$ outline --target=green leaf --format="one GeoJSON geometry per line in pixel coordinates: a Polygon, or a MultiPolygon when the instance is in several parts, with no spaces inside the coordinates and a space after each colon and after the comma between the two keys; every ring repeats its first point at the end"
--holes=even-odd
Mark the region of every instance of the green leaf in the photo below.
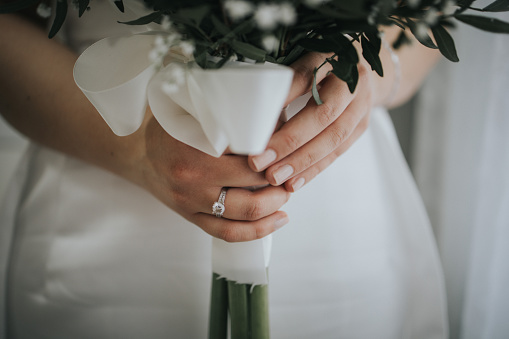
{"type": "Polygon", "coordinates": [[[87,9],[89,4],[90,0],[78,0],[79,12],[79,17],[81,17],[87,9]]]}
{"type": "Polygon", "coordinates": [[[199,26],[204,18],[209,14],[210,10],[210,6],[208,5],[204,5],[200,6],[196,6],[182,9],[177,12],[179,16],[187,18],[194,22],[195,24],[199,26]]]}
{"type": "Polygon", "coordinates": [[[407,19],[407,24],[415,38],[424,46],[429,48],[436,49],[438,48],[432,40],[430,36],[427,33],[426,36],[421,36],[420,34],[416,34],[417,28],[415,22],[409,19],[407,19]]]}
{"type": "Polygon", "coordinates": [[[58,0],[56,3],[56,8],[55,17],[51,28],[49,32],[48,36],[50,39],[52,38],[57,34],[65,20],[67,12],[68,7],[67,0],[58,0]]]}
{"type": "Polygon", "coordinates": [[[502,12],[509,11],[509,0],[497,0],[495,1],[489,5],[483,8],[483,11],[492,12],[502,12]]]}
{"type": "Polygon", "coordinates": [[[236,40],[232,40],[230,44],[233,49],[238,53],[244,56],[244,57],[252,59],[256,61],[265,61],[265,58],[267,54],[268,53],[264,50],[247,43],[236,40]]]}
{"type": "Polygon", "coordinates": [[[358,82],[359,72],[358,74],[357,63],[351,63],[347,61],[343,60],[339,61],[332,59],[327,59],[330,64],[333,66],[332,73],[340,79],[346,82],[348,86],[351,93],[353,93],[355,89],[358,82]]]}
{"type": "Polygon", "coordinates": [[[162,12],[152,12],[152,13],[134,20],[125,22],[118,22],[123,24],[132,25],[145,25],[153,22],[157,20],[162,16],[162,12]]]}
{"type": "Polygon", "coordinates": [[[41,0],[18,0],[20,1],[16,1],[7,3],[0,3],[0,14],[12,13],[29,7],[40,1],[41,0]]]}
{"type": "Polygon", "coordinates": [[[330,41],[325,40],[323,39],[319,39],[313,38],[315,39],[303,39],[298,42],[298,45],[302,47],[307,50],[322,53],[327,53],[334,52],[334,48],[330,41]]]}
{"type": "Polygon", "coordinates": [[[372,70],[374,70],[379,76],[383,77],[383,69],[381,61],[379,55],[380,48],[377,49],[364,35],[361,38],[362,54],[366,60],[371,66],[372,70]]]}
{"type": "Polygon", "coordinates": [[[319,105],[323,104],[322,100],[320,98],[319,93],[317,87],[316,79],[316,75],[318,70],[316,67],[313,74],[312,93],[313,97],[317,105],[319,105]]]}
{"type": "Polygon", "coordinates": [[[223,36],[229,34],[231,30],[230,29],[230,28],[217,18],[216,15],[212,14],[211,16],[211,20],[213,24],[215,29],[223,36]]]}
{"type": "Polygon", "coordinates": [[[119,10],[123,13],[124,13],[124,5],[122,0],[115,0],[114,3],[119,10]]]}
{"type": "Polygon", "coordinates": [[[472,15],[458,15],[454,17],[464,23],[472,26],[482,30],[494,33],[509,33],[509,23],[504,21],[499,20],[494,18],[472,15]]]}
{"type": "Polygon", "coordinates": [[[459,60],[456,50],[454,42],[452,38],[445,28],[439,25],[432,28],[432,32],[438,47],[441,53],[448,59],[454,62],[458,62],[459,60]]]}

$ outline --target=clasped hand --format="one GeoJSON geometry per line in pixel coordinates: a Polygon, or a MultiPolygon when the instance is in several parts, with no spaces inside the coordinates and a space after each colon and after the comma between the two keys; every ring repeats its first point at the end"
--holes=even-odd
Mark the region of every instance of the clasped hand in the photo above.
{"type": "MultiPolygon", "coordinates": [[[[367,127],[373,87],[370,72],[364,63],[359,65],[360,78],[356,91],[351,95],[346,84],[332,75],[328,75],[325,69],[318,74],[322,105],[317,105],[312,98],[304,109],[275,132],[264,154],[249,157],[227,154],[217,158],[212,157],[176,140],[166,133],[152,116],[148,117],[143,126],[145,149],[143,158],[144,166],[142,185],[160,200],[179,214],[211,235],[229,242],[247,241],[262,238],[289,222],[288,215],[279,209],[288,201],[290,194],[312,179],[329,165],[353,143],[367,127]],[[225,203],[225,210],[221,219],[213,215],[212,206],[218,199],[222,187],[228,187],[225,203]],[[244,187],[265,186],[252,192],[244,187]]],[[[295,75],[287,103],[310,90],[314,68],[323,62],[324,54],[309,53],[294,64],[295,75]]]]}

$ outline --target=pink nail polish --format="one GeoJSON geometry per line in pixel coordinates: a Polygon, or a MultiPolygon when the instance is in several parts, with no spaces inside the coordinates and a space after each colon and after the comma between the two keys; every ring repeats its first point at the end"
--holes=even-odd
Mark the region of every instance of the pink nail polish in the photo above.
{"type": "Polygon", "coordinates": [[[252,158],[254,159],[252,159],[254,165],[257,170],[262,170],[275,160],[276,160],[277,156],[276,152],[275,151],[271,149],[267,149],[261,154],[252,158]]]}
{"type": "Polygon", "coordinates": [[[295,192],[301,188],[304,184],[305,183],[305,179],[303,178],[299,178],[298,180],[293,183],[292,188],[294,192],[295,192]]]}
{"type": "Polygon", "coordinates": [[[283,226],[287,224],[289,222],[289,218],[287,217],[283,217],[283,218],[276,220],[274,224],[274,230],[278,230],[279,229],[283,226]]]}
{"type": "Polygon", "coordinates": [[[294,173],[294,168],[290,165],[285,165],[276,170],[273,175],[276,182],[276,185],[279,185],[285,181],[294,173]]]}

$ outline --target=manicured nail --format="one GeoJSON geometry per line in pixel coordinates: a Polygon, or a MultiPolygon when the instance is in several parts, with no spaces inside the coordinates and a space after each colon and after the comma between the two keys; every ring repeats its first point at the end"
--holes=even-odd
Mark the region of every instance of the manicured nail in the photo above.
{"type": "Polygon", "coordinates": [[[275,151],[271,149],[267,149],[266,151],[259,155],[254,157],[253,158],[252,160],[254,165],[257,170],[262,170],[275,160],[276,160],[277,156],[276,152],[275,151]]]}
{"type": "Polygon", "coordinates": [[[305,183],[305,179],[304,178],[300,178],[291,185],[294,192],[295,192],[301,188],[304,184],[305,183]]]}
{"type": "Polygon", "coordinates": [[[289,222],[289,218],[287,217],[283,217],[283,218],[276,220],[274,224],[274,230],[278,230],[279,229],[283,226],[287,224],[289,222]]]}
{"type": "Polygon", "coordinates": [[[277,185],[281,184],[283,182],[287,179],[293,174],[294,170],[292,166],[288,165],[285,165],[276,170],[273,175],[277,185]]]}

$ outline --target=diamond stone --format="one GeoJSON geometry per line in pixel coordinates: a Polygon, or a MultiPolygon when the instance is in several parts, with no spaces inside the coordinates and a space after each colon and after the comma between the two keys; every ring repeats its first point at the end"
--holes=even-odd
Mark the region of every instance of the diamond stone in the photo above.
{"type": "Polygon", "coordinates": [[[212,207],[212,210],[215,215],[219,217],[220,216],[224,213],[225,209],[225,206],[221,203],[219,202],[215,202],[212,207]]]}

